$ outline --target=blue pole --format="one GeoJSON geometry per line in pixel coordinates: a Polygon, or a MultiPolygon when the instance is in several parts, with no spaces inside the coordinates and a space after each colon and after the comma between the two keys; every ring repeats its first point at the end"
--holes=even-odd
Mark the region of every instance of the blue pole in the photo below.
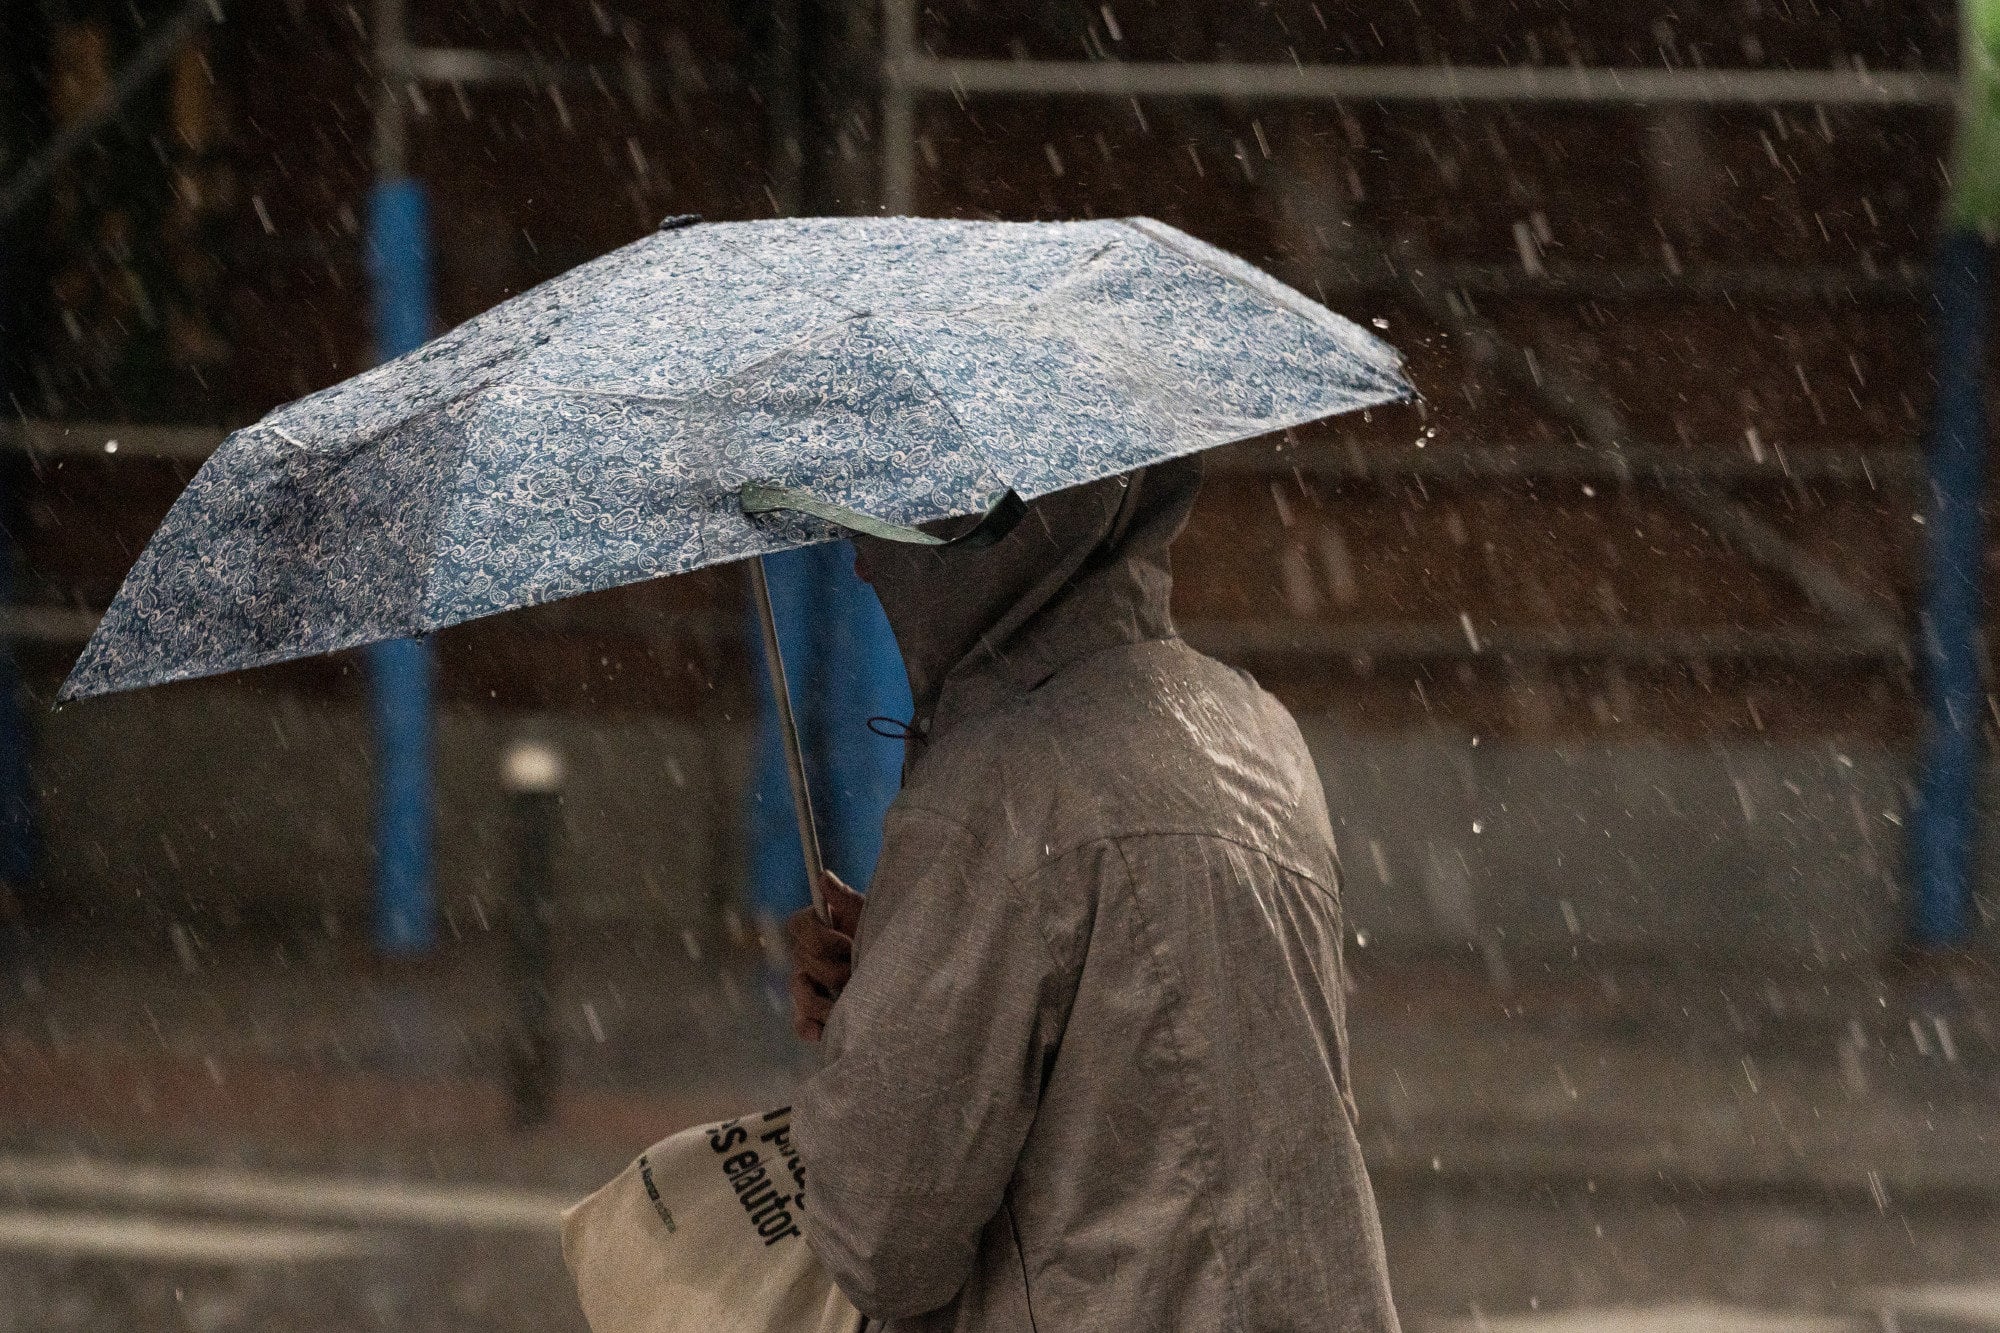
{"type": "Polygon", "coordinates": [[[1937,394],[1927,455],[1928,494],[1926,595],[1920,622],[1925,725],[1910,836],[1911,942],[1921,950],[1963,946],[1972,934],[1981,757],[1983,624],[1982,579],[1984,540],[1982,507],[1986,480],[1987,421],[1983,398],[1992,246],[1977,230],[1959,225],[1945,233],[1935,263],[1937,394]]]}
{"type": "MultiPolygon", "coordinates": [[[[842,541],[784,553],[766,560],[766,570],[807,756],[820,832],[829,867],[854,887],[865,889],[879,853],[883,817],[900,784],[902,745],[867,730],[869,716],[908,719],[912,706],[900,656],[874,593],[852,573],[852,547],[842,541]]],[[[753,653],[760,712],[758,747],[748,815],[750,891],[756,914],[779,920],[808,902],[803,863],[792,821],[788,780],[761,655],[753,653]]]]}
{"type": "Polygon", "coordinates": [[[828,613],[824,627],[824,695],[826,702],[825,786],[834,812],[827,857],[847,882],[865,890],[879,855],[883,819],[900,786],[904,745],[866,730],[872,716],[909,721],[914,709],[901,656],[878,598],[853,572],[853,549],[848,542],[815,548],[826,553],[825,596],[828,613]]]}
{"type": "MultiPolygon", "coordinates": [[[[375,932],[378,949],[391,956],[427,953],[436,943],[436,909],[433,879],[432,688],[434,670],[430,645],[426,639],[404,639],[375,644],[368,650],[377,763],[375,932]]],[[[385,361],[413,350],[429,339],[432,321],[431,260],[426,201],[420,184],[404,175],[381,179],[371,191],[368,224],[368,264],[375,309],[378,357],[385,361]]]]}
{"type": "MultiPolygon", "coordinates": [[[[33,778],[30,763],[30,734],[20,701],[20,678],[11,645],[0,641],[0,904],[10,891],[23,892],[34,872],[37,848],[33,778]]],[[[5,525],[11,514],[0,514],[0,605],[12,603],[15,554],[11,534],[5,525]]],[[[12,498],[0,494],[0,506],[12,498]]]]}
{"type": "MultiPolygon", "coordinates": [[[[8,898],[25,890],[35,868],[38,848],[33,777],[30,762],[30,734],[20,697],[20,681],[11,643],[0,639],[0,926],[4,926],[8,898]]],[[[14,496],[0,488],[0,606],[12,603],[16,551],[11,530],[14,496]]],[[[0,218],[0,297],[11,298],[16,274],[7,264],[6,243],[13,229],[10,219],[0,218]]],[[[5,373],[7,344],[12,328],[0,328],[0,373],[5,373]]],[[[4,469],[5,481],[17,475],[10,466],[4,469]]],[[[9,941],[0,938],[0,956],[4,956],[9,941]]],[[[0,403],[13,401],[0,394],[0,403]]],[[[9,301],[9,312],[19,308],[9,301]]]]}

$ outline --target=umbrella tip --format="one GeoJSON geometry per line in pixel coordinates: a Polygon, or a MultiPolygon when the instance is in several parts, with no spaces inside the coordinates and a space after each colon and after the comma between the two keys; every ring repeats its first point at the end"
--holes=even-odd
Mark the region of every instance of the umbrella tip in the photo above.
{"type": "Polygon", "coordinates": [[[658,230],[663,232],[681,229],[702,222],[701,214],[688,213],[668,216],[660,224],[658,230]]]}

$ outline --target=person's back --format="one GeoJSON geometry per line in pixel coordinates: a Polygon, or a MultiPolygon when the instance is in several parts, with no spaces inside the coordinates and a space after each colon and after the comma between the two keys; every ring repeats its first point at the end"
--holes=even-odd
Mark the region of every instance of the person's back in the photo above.
{"type": "Polygon", "coordinates": [[[1395,1329],[1379,1234],[1347,1097],[1336,869],[1320,784],[1290,716],[1249,679],[1186,648],[1166,623],[1164,578],[1126,578],[1102,560],[1040,603],[999,655],[954,669],[934,695],[925,744],[891,813],[847,984],[826,1027],[827,1062],[799,1094],[794,1130],[807,1173],[806,1237],[856,1304],[898,1330],[1395,1329]]]}

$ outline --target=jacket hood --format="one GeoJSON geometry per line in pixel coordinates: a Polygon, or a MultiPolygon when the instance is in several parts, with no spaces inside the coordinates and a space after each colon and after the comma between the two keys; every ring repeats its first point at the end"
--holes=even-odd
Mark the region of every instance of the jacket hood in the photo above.
{"type": "Polygon", "coordinates": [[[1009,536],[987,548],[912,546],[859,535],[854,539],[866,576],[875,588],[904,657],[916,710],[913,728],[921,736],[1040,684],[1072,661],[1109,646],[1172,637],[1170,544],[1186,524],[1201,483],[1201,460],[1193,456],[1046,495],[1032,502],[1009,536]]]}

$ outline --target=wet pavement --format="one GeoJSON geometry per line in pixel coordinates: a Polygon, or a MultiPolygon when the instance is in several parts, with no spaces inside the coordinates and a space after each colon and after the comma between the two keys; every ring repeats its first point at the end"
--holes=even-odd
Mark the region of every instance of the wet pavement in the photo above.
{"type": "MultiPolygon", "coordinates": [[[[555,1210],[609,1176],[646,1143],[689,1123],[783,1102],[800,1060],[753,943],[623,930],[563,939],[555,988],[559,1086],[547,1124],[519,1129],[507,1092],[515,1007],[504,953],[475,936],[423,964],[386,965],[345,944],[172,934],[118,950],[82,931],[40,940],[0,1009],[0,1330],[582,1329],[556,1247],[555,1210]]],[[[1981,965],[1923,974],[1844,971],[1750,975],[1697,967],[1398,958],[1357,950],[1351,1017],[1356,1087],[1401,1305],[1411,1329],[2000,1330],[2000,987],[1981,965]]]]}

